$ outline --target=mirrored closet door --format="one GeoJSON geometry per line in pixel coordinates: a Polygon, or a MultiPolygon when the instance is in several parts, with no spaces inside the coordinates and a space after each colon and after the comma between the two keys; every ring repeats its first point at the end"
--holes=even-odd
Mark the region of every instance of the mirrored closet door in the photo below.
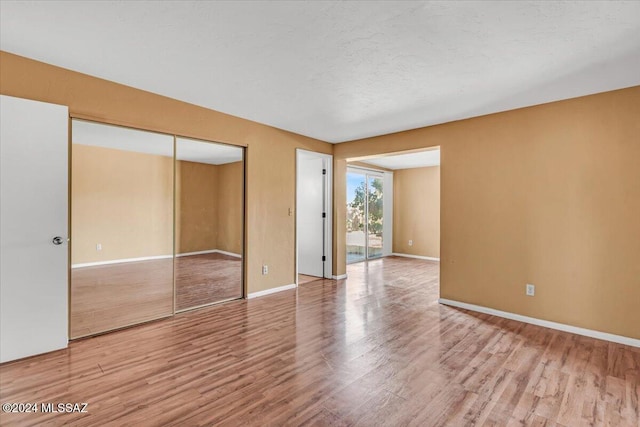
{"type": "Polygon", "coordinates": [[[175,267],[176,311],[181,311],[219,302],[242,297],[242,264],[244,179],[243,148],[177,137],[176,150],[175,267]]]}
{"type": "Polygon", "coordinates": [[[72,339],[101,333],[172,315],[176,312],[243,297],[244,148],[74,119],[72,123],[71,170],[71,226],[70,335],[72,339]]]}
{"type": "Polygon", "coordinates": [[[173,308],[173,136],[148,132],[78,120],[72,121],[71,173],[71,300],[70,337],[75,338],[91,335],[171,315],[173,308]]]}

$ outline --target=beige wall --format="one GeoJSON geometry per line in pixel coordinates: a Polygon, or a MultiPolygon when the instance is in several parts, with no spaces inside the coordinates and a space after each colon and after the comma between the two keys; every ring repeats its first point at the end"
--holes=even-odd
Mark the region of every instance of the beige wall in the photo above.
{"type": "Polygon", "coordinates": [[[190,104],[25,58],[1,51],[0,93],[7,95],[67,105],[72,116],[169,133],[189,137],[247,146],[246,177],[247,222],[246,227],[246,285],[249,293],[295,283],[295,231],[294,217],[288,214],[289,208],[295,208],[295,148],[331,154],[333,149],[330,144],[190,104]],[[269,275],[261,275],[262,264],[269,264],[269,275]]]}
{"type": "MultiPolygon", "coordinates": [[[[337,173],[342,173],[345,159],[436,146],[441,147],[441,297],[529,316],[640,339],[640,194],[640,86],[620,90],[336,145],[334,155],[337,173]],[[525,283],[536,284],[536,297],[525,297],[525,283]]],[[[345,197],[344,181],[336,175],[335,206],[339,210],[345,197]]],[[[344,231],[337,228],[334,241],[337,248],[344,247],[344,231]]],[[[345,271],[344,257],[340,255],[336,266],[338,274],[345,271]]]]}
{"type": "Polygon", "coordinates": [[[218,166],[208,164],[184,161],[177,161],[176,166],[176,205],[175,209],[176,221],[176,253],[179,254],[217,249],[219,228],[218,216],[220,211],[218,201],[220,183],[218,166]]]}
{"type": "Polygon", "coordinates": [[[235,162],[218,166],[219,182],[217,204],[219,206],[218,217],[218,226],[217,249],[237,254],[242,254],[242,221],[243,213],[242,209],[243,191],[243,180],[244,170],[242,162],[235,162]]]}
{"type": "Polygon", "coordinates": [[[171,255],[173,251],[173,231],[172,227],[173,205],[173,162],[171,158],[99,147],[73,144],[72,157],[72,207],[71,212],[73,237],[72,246],[72,264],[152,256],[171,255]],[[98,243],[102,245],[102,251],[95,250],[98,243]]]}
{"type": "Polygon", "coordinates": [[[438,258],[440,254],[440,166],[396,170],[394,171],[393,214],[393,252],[397,253],[438,258]],[[413,243],[412,247],[407,243],[410,239],[413,243]]]}
{"type": "Polygon", "coordinates": [[[182,161],[178,161],[176,169],[176,233],[177,253],[186,253],[216,249],[237,254],[242,254],[243,183],[244,175],[243,161],[219,165],[214,165],[182,161]]]}
{"type": "MultiPolygon", "coordinates": [[[[105,148],[74,144],[72,160],[72,264],[165,255],[173,254],[173,161],[167,157],[105,148]],[[102,251],[95,250],[98,243],[102,245],[102,251]]],[[[176,164],[176,223],[175,234],[177,254],[217,249],[242,254],[242,224],[243,172],[242,161],[220,166],[179,160],[176,164]]]]}

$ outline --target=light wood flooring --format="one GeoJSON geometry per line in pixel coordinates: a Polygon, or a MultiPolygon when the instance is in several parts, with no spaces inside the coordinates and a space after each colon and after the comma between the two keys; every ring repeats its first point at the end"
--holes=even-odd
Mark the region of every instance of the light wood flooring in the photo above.
{"type": "Polygon", "coordinates": [[[318,280],[322,280],[322,278],[320,277],[313,276],[301,274],[298,274],[298,284],[300,285],[304,284],[318,280]]]}
{"type": "Polygon", "coordinates": [[[292,290],[246,301],[240,300],[180,314],[168,319],[72,343],[68,349],[0,366],[0,402],[89,402],[88,414],[0,414],[2,425],[146,426],[255,425],[469,426],[474,425],[509,426],[531,425],[562,426],[602,425],[638,427],[640,419],[640,349],[606,342],[458,309],[438,304],[438,263],[391,257],[348,266],[349,279],[341,281],[317,280],[292,290]]]}
{"type": "MultiPolygon", "coordinates": [[[[71,300],[71,338],[77,338],[120,328],[173,314],[173,258],[105,265],[72,269],[71,300]]],[[[242,259],[218,253],[176,257],[176,310],[182,310],[214,302],[235,298],[242,298],[242,259]]]]}

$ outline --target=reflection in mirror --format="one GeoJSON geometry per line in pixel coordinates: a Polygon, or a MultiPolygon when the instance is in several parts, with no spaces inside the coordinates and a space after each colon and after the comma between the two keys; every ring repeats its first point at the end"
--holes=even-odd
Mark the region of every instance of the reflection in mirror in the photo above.
{"type": "Polygon", "coordinates": [[[70,337],[75,338],[103,332],[170,315],[173,309],[173,136],[159,134],[77,120],[72,120],[71,215],[72,252],[70,337]]]}
{"type": "Polygon", "coordinates": [[[183,138],[176,138],[175,255],[176,312],[214,303],[242,297],[243,287],[242,283],[244,175],[243,148],[183,138]]]}

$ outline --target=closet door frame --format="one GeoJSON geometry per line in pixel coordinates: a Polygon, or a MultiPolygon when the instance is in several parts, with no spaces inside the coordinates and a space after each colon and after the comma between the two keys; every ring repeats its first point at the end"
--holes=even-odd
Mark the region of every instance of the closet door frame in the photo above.
{"type": "Polygon", "coordinates": [[[68,252],[69,256],[68,263],[68,332],[70,341],[113,332],[122,329],[142,324],[172,317],[180,313],[227,302],[233,300],[246,299],[248,294],[246,281],[247,273],[246,251],[247,243],[247,168],[246,164],[248,146],[226,143],[172,132],[167,129],[149,128],[137,126],[122,122],[95,118],[96,117],[70,112],[69,117],[68,160],[68,178],[69,182],[68,193],[68,231],[69,239],[68,252]],[[172,280],[173,290],[173,309],[171,314],[138,322],[112,329],[78,337],[71,337],[71,301],[72,295],[71,258],[73,239],[73,221],[71,208],[73,201],[71,192],[72,172],[72,136],[73,128],[72,124],[75,119],[100,125],[114,126],[126,129],[155,133],[173,137],[173,216],[172,220],[173,238],[173,276],[172,280]],[[187,310],[176,311],[175,242],[176,233],[175,224],[176,188],[175,184],[176,178],[176,142],[178,138],[194,139],[206,143],[210,143],[235,147],[242,150],[243,183],[242,188],[242,233],[241,240],[242,244],[241,277],[240,287],[241,291],[240,297],[206,304],[187,310]]]}

